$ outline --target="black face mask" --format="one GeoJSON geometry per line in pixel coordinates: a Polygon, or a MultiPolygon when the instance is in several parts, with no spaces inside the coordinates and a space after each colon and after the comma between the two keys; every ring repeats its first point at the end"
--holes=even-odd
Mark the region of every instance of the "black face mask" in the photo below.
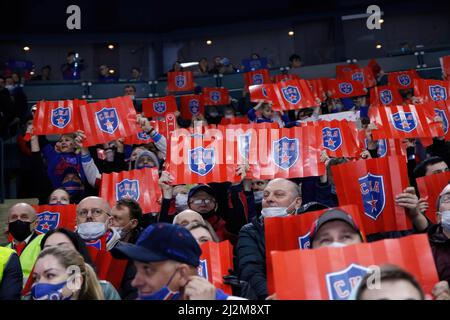
{"type": "Polygon", "coordinates": [[[31,223],[32,222],[27,222],[19,220],[15,220],[17,221],[11,222],[10,221],[9,226],[8,228],[9,232],[13,237],[16,240],[20,242],[24,241],[31,233],[30,227],[31,223]]]}
{"type": "Polygon", "coordinates": [[[216,214],[216,213],[215,209],[214,209],[210,211],[205,213],[201,213],[201,215],[205,220],[215,216],[216,214]]]}

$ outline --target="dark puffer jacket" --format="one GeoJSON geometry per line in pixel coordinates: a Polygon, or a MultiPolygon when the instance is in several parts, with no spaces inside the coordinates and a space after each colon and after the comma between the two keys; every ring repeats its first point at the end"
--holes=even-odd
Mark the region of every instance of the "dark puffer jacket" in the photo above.
{"type": "Polygon", "coordinates": [[[433,255],[440,280],[450,281],[450,239],[442,232],[442,228],[439,224],[437,225],[432,225],[428,230],[428,235],[433,255]]]}

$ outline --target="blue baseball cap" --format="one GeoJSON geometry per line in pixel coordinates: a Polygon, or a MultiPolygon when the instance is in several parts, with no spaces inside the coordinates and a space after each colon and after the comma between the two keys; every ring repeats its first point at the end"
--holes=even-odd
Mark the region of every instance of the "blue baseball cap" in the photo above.
{"type": "Polygon", "coordinates": [[[110,251],[115,258],[122,259],[128,259],[143,262],[156,262],[169,260],[173,260],[197,267],[200,262],[201,250],[195,239],[188,230],[181,226],[165,223],[157,223],[149,226],[142,232],[135,244],[120,242],[110,251]]]}

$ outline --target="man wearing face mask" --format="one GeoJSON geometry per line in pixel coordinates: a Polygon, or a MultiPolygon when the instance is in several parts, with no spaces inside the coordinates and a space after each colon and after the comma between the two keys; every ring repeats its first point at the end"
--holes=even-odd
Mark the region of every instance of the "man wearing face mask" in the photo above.
{"type": "Polygon", "coordinates": [[[198,275],[198,267],[200,263],[201,249],[189,231],[183,227],[164,223],[158,223],[149,226],[142,233],[135,245],[122,243],[118,244],[111,252],[116,258],[126,258],[132,260],[136,268],[137,272],[132,284],[138,291],[138,300],[220,300],[239,299],[228,295],[221,290],[216,288],[204,278],[198,275]]]}
{"type": "Polygon", "coordinates": [[[8,233],[12,236],[13,240],[7,247],[15,250],[20,259],[20,262],[22,269],[24,285],[26,283],[36,260],[41,250],[40,243],[44,235],[38,235],[35,230],[39,221],[36,212],[33,207],[25,203],[18,203],[10,208],[8,214],[8,233]]]}
{"type": "Polygon", "coordinates": [[[291,181],[286,179],[279,178],[270,181],[265,188],[262,203],[262,207],[261,216],[253,218],[251,223],[246,224],[240,231],[236,248],[237,256],[237,268],[239,279],[247,282],[258,299],[265,299],[268,295],[267,289],[266,270],[265,236],[264,227],[264,219],[268,217],[282,217],[295,214],[297,209],[301,208],[302,200],[301,192],[298,185],[291,181]]]}
{"type": "Polygon", "coordinates": [[[111,224],[111,210],[108,204],[104,199],[95,196],[91,196],[83,199],[77,206],[77,219],[76,217],[77,226],[76,226],[78,235],[84,240],[87,246],[92,246],[100,250],[106,248],[106,250],[110,250],[120,240],[121,236],[117,230],[110,228],[111,224]]]}

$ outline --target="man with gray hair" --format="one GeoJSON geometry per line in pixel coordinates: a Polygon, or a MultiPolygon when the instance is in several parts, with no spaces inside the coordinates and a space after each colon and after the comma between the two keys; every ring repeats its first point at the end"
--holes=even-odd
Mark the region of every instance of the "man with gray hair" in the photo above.
{"type": "Polygon", "coordinates": [[[178,225],[185,227],[194,222],[200,223],[204,223],[204,220],[202,216],[198,213],[197,212],[190,209],[186,209],[175,216],[173,220],[173,224],[178,225]]]}

